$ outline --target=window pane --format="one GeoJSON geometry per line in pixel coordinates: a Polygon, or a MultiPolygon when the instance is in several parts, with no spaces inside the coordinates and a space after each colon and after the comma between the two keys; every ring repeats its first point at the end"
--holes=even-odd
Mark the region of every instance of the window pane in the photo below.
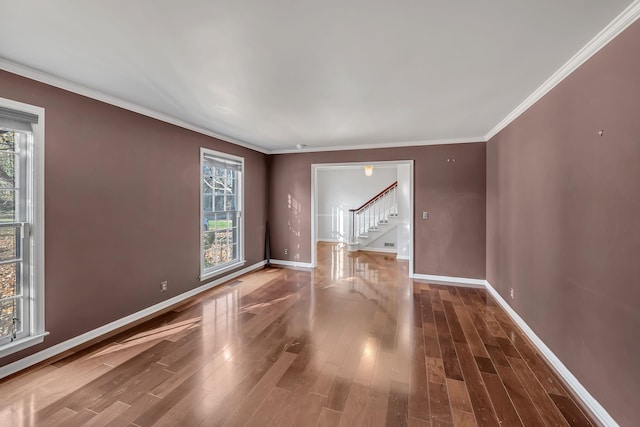
{"type": "Polygon", "coordinates": [[[26,250],[23,255],[22,244],[32,245],[33,241],[30,237],[22,239],[22,228],[6,223],[28,221],[38,218],[33,208],[40,200],[39,194],[43,194],[38,187],[38,182],[34,178],[34,166],[28,157],[29,152],[36,157],[41,155],[41,145],[35,143],[38,139],[30,130],[30,124],[17,122],[14,130],[0,129],[0,224],[0,262],[7,264],[0,264],[0,345],[8,343],[14,332],[20,339],[31,332],[30,319],[36,319],[34,333],[42,332],[41,328],[44,320],[42,311],[44,294],[40,293],[41,287],[30,277],[32,268],[39,269],[41,260],[29,257],[35,255],[26,250]],[[16,261],[23,256],[28,256],[24,261],[16,261]]]}
{"type": "Polygon", "coordinates": [[[0,193],[0,222],[15,222],[15,191],[11,190],[2,190],[0,193]]]}
{"type": "Polygon", "coordinates": [[[203,248],[204,246],[204,261],[205,267],[215,266],[215,250],[214,246],[215,238],[215,232],[205,232],[204,235],[203,248]]]}
{"type": "Polygon", "coordinates": [[[4,152],[0,151],[0,187],[5,188],[15,188],[15,166],[16,154],[9,152],[4,152]]]}
{"type": "Polygon", "coordinates": [[[226,197],[225,210],[233,211],[236,210],[236,199],[235,195],[227,195],[226,197]]]}
{"type": "Polygon", "coordinates": [[[15,151],[15,133],[12,131],[0,130],[0,151],[15,151]]]}
{"type": "Polygon", "coordinates": [[[210,213],[204,213],[203,216],[203,231],[207,231],[213,229],[215,215],[210,213]]]}
{"type": "Polygon", "coordinates": [[[224,170],[216,169],[213,179],[214,194],[219,195],[224,195],[227,187],[226,182],[226,178],[224,174],[224,170]]]}
{"type": "MultiPolygon", "coordinates": [[[[15,300],[0,301],[0,337],[6,337],[12,335],[13,331],[13,318],[21,319],[21,299],[13,299],[15,300]]],[[[15,323],[16,329],[16,335],[22,331],[22,322],[19,321],[15,323]]]]}
{"type": "Polygon", "coordinates": [[[217,215],[216,213],[215,229],[225,229],[229,227],[228,214],[226,213],[218,213],[217,215]]]}
{"type": "Polygon", "coordinates": [[[20,229],[16,227],[0,227],[0,261],[18,258],[19,256],[17,248],[17,239],[20,233],[20,229]]]}
{"type": "Polygon", "coordinates": [[[238,166],[225,161],[223,156],[219,159],[205,156],[204,165],[202,170],[203,188],[202,200],[203,218],[203,268],[206,269],[226,264],[238,259],[237,253],[239,252],[237,244],[239,233],[237,229],[238,208],[240,204],[238,200],[238,178],[241,172],[234,170],[238,166]]]}
{"type": "Polygon", "coordinates": [[[19,294],[18,284],[16,279],[18,271],[16,263],[12,263],[8,264],[0,265],[0,298],[3,298],[15,296],[19,294]]]}
{"type": "Polygon", "coordinates": [[[203,193],[206,194],[213,194],[213,178],[210,176],[205,176],[207,175],[203,176],[203,193]]]}
{"type": "Polygon", "coordinates": [[[234,259],[231,247],[231,231],[225,230],[220,230],[216,231],[205,232],[204,249],[204,257],[205,267],[210,267],[226,263],[234,259]]]}
{"type": "Polygon", "coordinates": [[[204,212],[209,212],[213,211],[213,196],[210,194],[204,194],[203,197],[203,208],[204,212]]]}
{"type": "Polygon", "coordinates": [[[217,211],[224,211],[224,196],[218,195],[216,196],[215,197],[215,201],[214,210],[217,211]]]}

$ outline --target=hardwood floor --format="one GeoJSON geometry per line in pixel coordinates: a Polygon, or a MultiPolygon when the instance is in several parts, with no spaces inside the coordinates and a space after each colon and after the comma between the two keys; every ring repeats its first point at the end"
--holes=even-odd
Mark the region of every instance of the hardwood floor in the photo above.
{"type": "Polygon", "coordinates": [[[97,426],[199,426],[377,426],[588,426],[592,424],[530,343],[484,290],[412,282],[407,276],[408,264],[387,255],[364,253],[349,257],[344,248],[331,244],[319,244],[319,267],[312,271],[268,268],[221,286],[178,309],[60,361],[0,383],[0,426],[97,426]]]}

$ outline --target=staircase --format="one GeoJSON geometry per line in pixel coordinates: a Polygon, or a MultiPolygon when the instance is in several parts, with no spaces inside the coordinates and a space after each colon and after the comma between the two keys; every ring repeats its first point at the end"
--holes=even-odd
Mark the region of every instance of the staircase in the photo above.
{"type": "Polygon", "coordinates": [[[355,251],[365,248],[381,236],[387,233],[396,227],[397,211],[397,193],[398,183],[396,181],[366,202],[358,208],[349,210],[349,234],[348,251],[355,251]]]}

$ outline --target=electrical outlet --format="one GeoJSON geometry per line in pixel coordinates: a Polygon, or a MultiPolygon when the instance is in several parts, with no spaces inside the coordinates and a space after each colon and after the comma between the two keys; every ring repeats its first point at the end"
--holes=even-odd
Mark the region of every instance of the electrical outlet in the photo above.
{"type": "Polygon", "coordinates": [[[422,219],[425,220],[429,219],[428,218],[428,213],[427,211],[423,211],[422,215],[422,219]]]}
{"type": "Polygon", "coordinates": [[[510,298],[513,300],[515,297],[515,292],[513,288],[510,288],[510,298]]]}
{"type": "Polygon", "coordinates": [[[164,292],[168,290],[168,283],[167,281],[163,281],[159,284],[161,284],[161,292],[164,292]]]}
{"type": "Polygon", "coordinates": [[[288,253],[288,249],[284,249],[284,255],[287,255],[288,253]]]}

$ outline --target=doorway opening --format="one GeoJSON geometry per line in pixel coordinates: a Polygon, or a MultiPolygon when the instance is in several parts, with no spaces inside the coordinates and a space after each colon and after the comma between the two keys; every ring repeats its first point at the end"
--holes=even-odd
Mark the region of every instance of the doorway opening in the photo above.
{"type": "Polygon", "coordinates": [[[409,260],[409,277],[413,276],[413,169],[413,160],[401,160],[319,164],[312,164],[311,200],[312,266],[317,265],[317,246],[319,242],[326,242],[342,244],[352,251],[380,252],[394,254],[398,260],[409,260]]]}

